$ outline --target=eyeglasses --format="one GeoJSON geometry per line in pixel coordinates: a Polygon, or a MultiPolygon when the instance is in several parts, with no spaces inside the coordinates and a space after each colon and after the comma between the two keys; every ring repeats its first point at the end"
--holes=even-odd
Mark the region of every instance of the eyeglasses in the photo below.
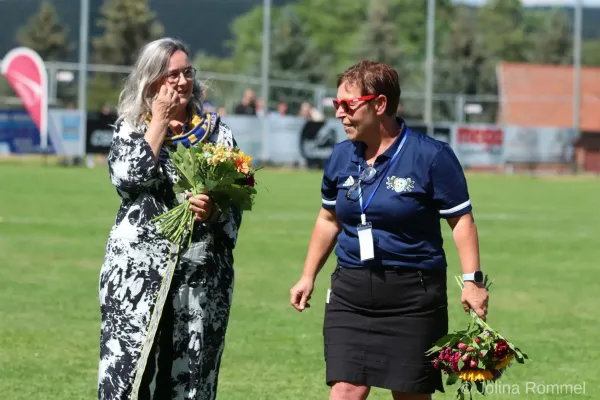
{"type": "Polygon", "coordinates": [[[167,81],[170,83],[175,84],[179,81],[181,73],[185,77],[183,78],[189,81],[195,78],[196,73],[196,69],[192,67],[190,67],[183,70],[170,71],[167,75],[167,81]]]}
{"type": "Polygon", "coordinates": [[[361,172],[357,181],[351,186],[346,194],[346,198],[350,200],[358,200],[360,193],[357,189],[359,188],[361,183],[369,184],[369,183],[373,182],[377,175],[377,171],[374,167],[369,167],[361,172]]]}
{"type": "Polygon", "coordinates": [[[341,106],[343,110],[347,113],[351,110],[350,106],[355,103],[359,101],[369,101],[377,97],[376,95],[365,95],[367,96],[362,96],[357,98],[351,99],[333,99],[333,105],[336,111],[340,106],[341,106]]]}

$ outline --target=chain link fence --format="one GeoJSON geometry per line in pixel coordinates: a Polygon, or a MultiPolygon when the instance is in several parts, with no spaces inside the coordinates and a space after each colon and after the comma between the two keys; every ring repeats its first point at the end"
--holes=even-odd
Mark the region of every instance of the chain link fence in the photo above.
{"type": "MultiPolygon", "coordinates": [[[[334,117],[335,113],[333,109],[331,99],[335,97],[338,89],[300,82],[270,79],[268,112],[289,115],[302,115],[312,119],[320,119],[334,117]]],[[[240,113],[237,109],[246,95],[251,90],[256,114],[263,115],[265,108],[261,100],[262,82],[260,78],[246,75],[199,71],[197,77],[206,87],[205,98],[212,111],[217,111],[223,115],[240,113]]],[[[496,95],[470,95],[447,93],[433,93],[433,123],[496,123],[500,106],[500,98],[496,95]]],[[[123,83],[131,68],[124,66],[90,64],[88,70],[87,107],[90,112],[114,112],[123,83]]],[[[47,62],[49,94],[49,106],[53,108],[77,108],[77,90],[79,67],[78,63],[47,62]]],[[[414,81],[403,86],[399,110],[399,114],[410,121],[422,121],[426,97],[416,73],[414,81]]],[[[15,95],[5,80],[0,79],[0,107],[22,107],[22,103],[15,95]]],[[[544,103],[549,101],[571,103],[572,98],[541,98],[527,97],[516,101],[544,103]]],[[[582,103],[589,102],[590,98],[583,98],[582,103]]],[[[600,99],[595,100],[600,104],[600,99]]]]}

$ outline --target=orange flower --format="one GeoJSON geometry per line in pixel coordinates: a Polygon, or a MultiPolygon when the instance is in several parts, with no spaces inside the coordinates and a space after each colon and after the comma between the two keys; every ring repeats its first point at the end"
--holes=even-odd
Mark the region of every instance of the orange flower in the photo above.
{"type": "Polygon", "coordinates": [[[253,157],[247,156],[242,152],[241,151],[235,161],[235,165],[239,173],[240,172],[246,174],[248,173],[250,169],[250,165],[252,158],[253,157]]]}

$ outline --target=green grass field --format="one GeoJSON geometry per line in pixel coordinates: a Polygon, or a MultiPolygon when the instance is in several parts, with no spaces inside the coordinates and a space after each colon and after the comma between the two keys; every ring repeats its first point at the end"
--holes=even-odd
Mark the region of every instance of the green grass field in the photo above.
{"type": "MultiPolygon", "coordinates": [[[[98,280],[106,239],[118,206],[118,199],[104,168],[89,169],[0,164],[0,400],[91,399],[95,398],[99,331],[98,280]]],[[[600,398],[600,378],[597,361],[600,356],[597,337],[600,327],[598,308],[600,253],[600,180],[511,176],[469,175],[470,189],[480,233],[483,269],[496,279],[490,295],[489,322],[523,349],[532,359],[528,365],[515,365],[502,379],[504,395],[491,395],[487,398],[600,398]],[[568,394],[564,386],[561,394],[542,394],[542,389],[553,390],[552,385],[585,384],[585,394],[568,394]]],[[[289,290],[300,275],[312,225],[320,204],[320,172],[262,171],[260,192],[255,211],[245,215],[236,252],[236,282],[233,307],[221,373],[219,399],[230,400],[328,399],[322,352],[322,321],[325,296],[334,261],[333,257],[318,279],[311,310],[298,314],[289,304],[289,290]]],[[[461,272],[449,231],[445,228],[446,246],[450,264],[450,299],[451,329],[461,328],[467,323],[453,276],[461,272]]],[[[370,399],[392,398],[384,390],[373,390],[370,399]]],[[[436,394],[435,399],[453,399],[455,386],[447,388],[446,395],[436,394]]]]}

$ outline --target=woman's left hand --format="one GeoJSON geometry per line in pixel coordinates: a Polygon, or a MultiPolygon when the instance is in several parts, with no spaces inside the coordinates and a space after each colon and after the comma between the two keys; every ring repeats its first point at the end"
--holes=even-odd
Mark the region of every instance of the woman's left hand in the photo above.
{"type": "Polygon", "coordinates": [[[187,196],[189,200],[190,204],[190,210],[196,214],[194,219],[197,221],[204,222],[211,218],[213,214],[213,209],[214,205],[211,198],[205,194],[199,194],[192,197],[192,193],[188,193],[187,196]]]}

